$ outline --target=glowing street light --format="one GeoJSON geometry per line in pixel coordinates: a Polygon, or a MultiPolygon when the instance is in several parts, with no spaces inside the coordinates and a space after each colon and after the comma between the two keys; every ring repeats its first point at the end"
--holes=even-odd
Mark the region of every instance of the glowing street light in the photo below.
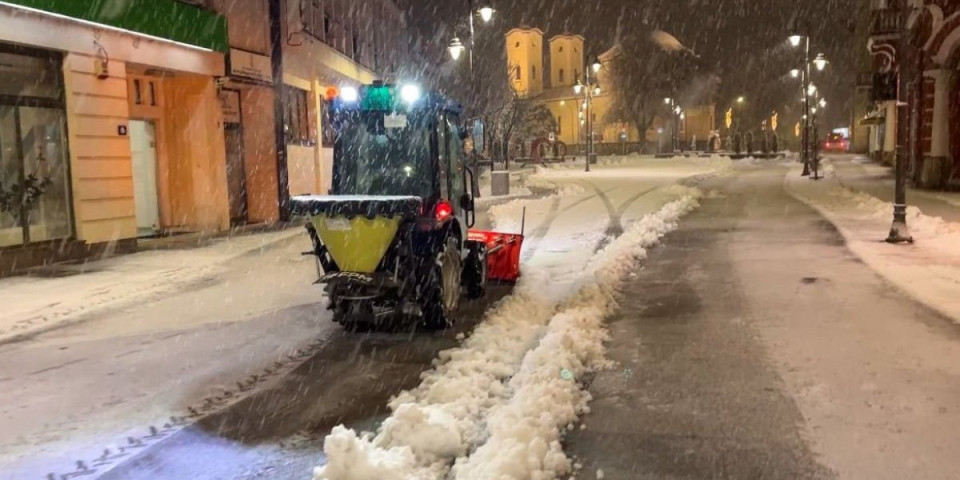
{"type": "Polygon", "coordinates": [[[826,67],[829,62],[821,52],[813,61],[814,64],[819,71],[823,71],[826,67]]]}
{"type": "Polygon", "coordinates": [[[819,102],[819,106],[823,109],[825,109],[827,105],[827,103],[825,99],[821,98],[819,102]]]}
{"type": "Polygon", "coordinates": [[[738,104],[743,104],[745,101],[745,97],[741,96],[739,96],[736,101],[737,101],[738,104]]]}
{"type": "Polygon", "coordinates": [[[583,88],[583,84],[581,82],[579,78],[577,78],[577,80],[573,88],[575,94],[578,95],[582,92],[583,88]]]}
{"type": "Polygon", "coordinates": [[[790,76],[793,78],[797,78],[799,77],[801,72],[800,71],[799,69],[792,69],[790,72],[790,76]]]}
{"type": "Polygon", "coordinates": [[[482,20],[487,23],[492,19],[494,12],[495,14],[495,9],[491,6],[489,2],[485,2],[481,4],[478,10],[477,10],[482,20]]]}
{"type": "Polygon", "coordinates": [[[793,35],[788,38],[788,39],[792,47],[798,47],[803,39],[803,36],[799,35],[793,35]]]}
{"type": "Polygon", "coordinates": [[[815,95],[817,91],[817,86],[812,83],[810,83],[807,88],[807,95],[811,97],[815,95]]]}
{"type": "Polygon", "coordinates": [[[601,93],[601,89],[599,85],[598,85],[593,89],[594,96],[599,96],[601,93]]]}
{"type": "Polygon", "coordinates": [[[460,58],[466,47],[463,44],[458,37],[454,37],[449,46],[448,45],[448,50],[453,60],[456,61],[460,58]]]}
{"type": "Polygon", "coordinates": [[[666,104],[670,104],[672,103],[672,99],[669,97],[668,97],[664,99],[664,103],[666,104]]]}
{"type": "Polygon", "coordinates": [[[598,73],[601,69],[602,65],[598,58],[595,58],[591,66],[591,69],[592,67],[594,73],[598,73]]]}

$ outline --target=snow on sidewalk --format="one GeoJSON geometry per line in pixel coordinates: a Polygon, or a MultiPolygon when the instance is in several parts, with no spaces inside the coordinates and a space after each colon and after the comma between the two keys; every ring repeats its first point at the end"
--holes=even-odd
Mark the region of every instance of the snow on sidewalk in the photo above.
{"type": "Polygon", "coordinates": [[[326,439],[324,447],[328,463],[314,470],[315,479],[342,480],[434,480],[446,477],[453,463],[456,478],[470,479],[528,478],[547,479],[571,472],[571,463],[563,453],[559,441],[562,431],[586,410],[589,396],[578,381],[586,373],[603,367],[604,318],[615,308],[615,292],[623,278],[660,238],[675,227],[680,216],[697,206],[698,190],[672,187],[678,198],[628,227],[627,231],[585,262],[569,261],[567,268],[578,272],[575,292],[564,299],[542,287],[556,282],[555,271],[524,264],[525,272],[514,294],[503,300],[459,347],[441,353],[434,370],[425,373],[420,387],[397,395],[390,403],[393,414],[380,426],[378,434],[359,434],[342,426],[336,427],[326,439]]]}
{"type": "Polygon", "coordinates": [[[907,225],[916,243],[908,245],[892,245],[884,242],[892,222],[893,205],[867,194],[849,189],[841,185],[828,162],[824,169],[827,177],[815,182],[801,177],[799,168],[792,169],[786,177],[785,186],[792,195],[816,209],[837,227],[846,240],[848,248],[879,274],[921,302],[960,323],[960,249],[960,224],[946,222],[942,218],[925,215],[917,207],[907,207],[907,225]]]}
{"type": "Polygon", "coordinates": [[[75,320],[82,316],[102,309],[127,305],[157,295],[175,291],[195,282],[210,278],[220,271],[224,262],[303,232],[298,227],[280,231],[231,237],[201,248],[147,251],[87,262],[75,270],[81,273],[57,278],[14,276],[0,279],[0,341],[31,333],[75,320]]]}

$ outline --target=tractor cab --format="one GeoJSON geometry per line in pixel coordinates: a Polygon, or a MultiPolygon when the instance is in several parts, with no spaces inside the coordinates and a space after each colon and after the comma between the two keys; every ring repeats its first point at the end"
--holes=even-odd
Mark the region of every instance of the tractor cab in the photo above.
{"type": "Polygon", "coordinates": [[[459,229],[460,239],[474,221],[472,195],[475,176],[467,164],[464,141],[469,135],[461,122],[462,106],[437,94],[424,93],[416,84],[402,86],[374,84],[357,89],[345,88],[332,101],[331,120],[337,135],[335,142],[332,195],[385,196],[410,196],[422,199],[421,225],[441,228],[450,220],[454,224],[448,228],[459,229]]]}

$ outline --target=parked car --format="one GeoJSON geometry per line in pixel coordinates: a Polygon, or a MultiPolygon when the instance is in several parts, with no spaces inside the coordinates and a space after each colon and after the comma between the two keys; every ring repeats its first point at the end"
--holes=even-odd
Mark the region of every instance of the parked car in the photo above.
{"type": "Polygon", "coordinates": [[[823,151],[828,152],[848,152],[850,148],[850,143],[849,139],[838,133],[831,133],[824,142],[823,147],[823,151]]]}

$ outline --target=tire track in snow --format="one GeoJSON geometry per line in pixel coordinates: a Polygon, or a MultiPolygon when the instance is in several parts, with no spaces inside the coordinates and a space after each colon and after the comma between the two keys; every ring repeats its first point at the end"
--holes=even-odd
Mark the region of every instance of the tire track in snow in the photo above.
{"type": "Polygon", "coordinates": [[[600,241],[594,251],[598,251],[604,248],[611,242],[620,236],[624,233],[624,228],[622,224],[622,218],[628,208],[641,198],[646,195],[662,187],[654,187],[640,192],[625,200],[617,209],[607,194],[617,189],[616,188],[604,191],[590,181],[584,181],[583,183],[594,190],[601,199],[609,215],[609,221],[605,233],[604,239],[600,241]]]}

